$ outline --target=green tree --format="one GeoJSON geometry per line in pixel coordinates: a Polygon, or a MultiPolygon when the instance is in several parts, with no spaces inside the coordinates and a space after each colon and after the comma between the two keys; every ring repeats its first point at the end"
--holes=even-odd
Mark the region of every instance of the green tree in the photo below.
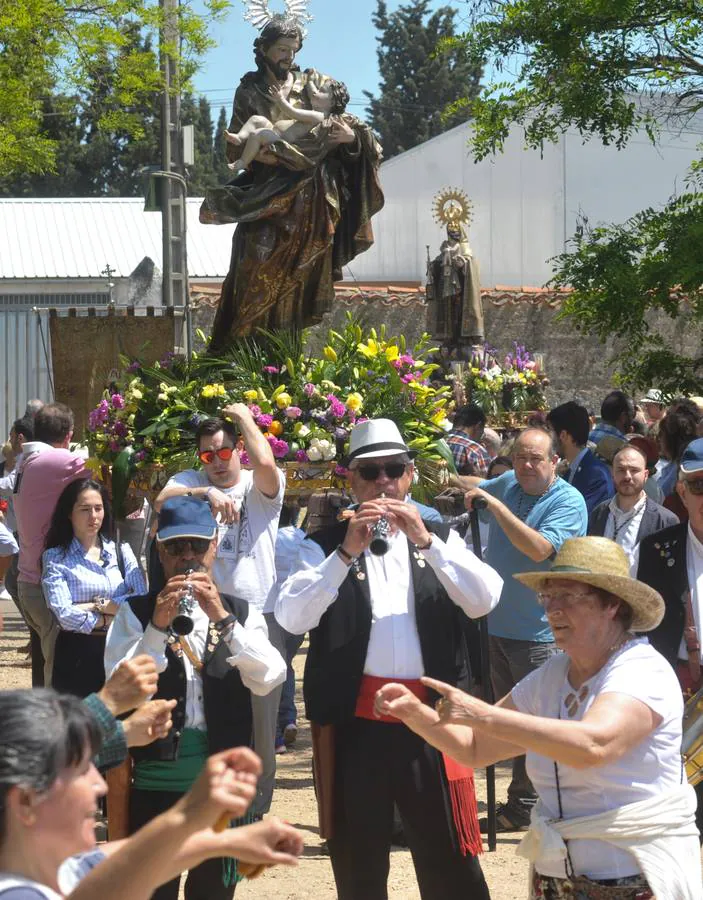
{"type": "MultiPolygon", "coordinates": [[[[461,38],[449,41],[450,47],[460,47],[475,64],[483,60],[497,75],[476,99],[466,95],[452,106],[450,111],[468,110],[475,120],[471,145],[477,159],[501,150],[512,126],[521,126],[527,147],[540,148],[570,128],[622,149],[637,131],[644,129],[654,142],[663,123],[683,125],[703,108],[703,21],[699,0],[506,0],[472,0],[470,26],[461,38]]],[[[687,309],[699,337],[703,311],[703,256],[698,252],[703,238],[703,196],[698,187],[700,165],[694,166],[686,192],[659,209],[647,209],[624,224],[593,228],[584,222],[565,253],[555,259],[555,284],[574,288],[562,310],[581,331],[605,337],[620,336],[627,349],[616,360],[623,383],[632,387],[656,384],[673,391],[685,386],[701,389],[703,370],[699,352],[677,355],[655,330],[658,315],[676,318],[687,309]]]]}
{"type": "Polygon", "coordinates": [[[217,182],[220,183],[225,181],[232,177],[232,174],[228,168],[225,145],[225,138],[224,134],[228,127],[229,121],[226,108],[223,106],[220,110],[215,130],[214,139],[214,169],[217,182]]]}
{"type": "Polygon", "coordinates": [[[202,196],[208,188],[214,186],[217,182],[214,166],[213,129],[210,104],[206,97],[202,96],[196,102],[192,95],[188,95],[182,99],[181,112],[182,124],[192,124],[194,128],[194,165],[187,169],[188,191],[191,196],[202,196]]]}
{"type": "Polygon", "coordinates": [[[431,13],[429,0],[413,0],[389,15],[385,0],[378,0],[373,22],[379,32],[377,53],[381,78],[379,97],[364,92],[369,101],[367,120],[380,137],[385,157],[389,158],[456,126],[469,117],[466,108],[458,108],[443,116],[444,109],[459,96],[474,97],[478,90],[482,72],[482,62],[472,58],[460,43],[447,43],[456,33],[455,24],[456,10],[445,6],[431,13]]]}
{"type": "MultiPolygon", "coordinates": [[[[55,171],[57,142],[45,129],[44,109],[49,97],[57,91],[70,97],[87,89],[97,70],[109,60],[116,74],[113,87],[114,103],[96,122],[97,129],[126,135],[139,141],[148,135],[139,115],[144,104],[151,104],[161,85],[158,62],[150,43],[156,44],[163,17],[158,5],[138,0],[5,0],[0,5],[0,171],[6,176],[27,173],[41,173],[55,171]],[[131,29],[136,29],[142,37],[141,49],[133,46],[127,53],[131,29]]],[[[178,5],[181,46],[167,48],[173,55],[180,54],[183,83],[187,83],[199,57],[212,44],[206,33],[210,19],[221,14],[227,5],[226,0],[204,0],[205,15],[196,14],[187,1],[178,5]]]]}

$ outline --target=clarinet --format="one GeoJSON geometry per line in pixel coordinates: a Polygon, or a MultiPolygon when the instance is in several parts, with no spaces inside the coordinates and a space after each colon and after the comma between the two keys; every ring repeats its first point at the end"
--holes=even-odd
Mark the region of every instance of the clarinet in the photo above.
{"type": "MultiPolygon", "coordinates": [[[[184,594],[180,597],[177,614],[172,620],[170,628],[176,635],[183,636],[190,634],[195,626],[192,617],[192,613],[195,608],[197,601],[194,594],[193,588],[190,582],[186,582],[186,589],[184,594]]],[[[190,576],[194,570],[189,570],[185,573],[186,577],[190,576]]]]}
{"type": "MultiPolygon", "coordinates": [[[[372,537],[369,546],[370,552],[378,556],[385,555],[389,549],[389,543],[388,539],[390,532],[390,524],[384,515],[372,527],[372,537]]],[[[385,493],[381,493],[381,498],[385,497],[385,493]]]]}

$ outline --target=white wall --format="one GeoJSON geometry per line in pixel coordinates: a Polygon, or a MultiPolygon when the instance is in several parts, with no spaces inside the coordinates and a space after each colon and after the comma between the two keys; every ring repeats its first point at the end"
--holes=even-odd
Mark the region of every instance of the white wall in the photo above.
{"type": "Polygon", "coordinates": [[[468,150],[469,125],[460,126],[381,165],[381,179],[387,205],[373,221],[376,244],[345,268],[345,280],[370,281],[425,281],[426,244],[436,256],[444,231],[432,218],[432,200],[439,190],[450,187],[463,188],[474,205],[474,219],[469,232],[470,243],[480,263],[482,285],[541,286],[551,277],[550,258],[563,251],[566,240],[573,235],[579,211],[587,215],[591,225],[604,222],[621,222],[644,207],[661,205],[672,195],[685,189],[684,180],[691,162],[700,155],[695,150],[702,135],[690,132],[664,134],[657,147],[639,134],[621,152],[594,140],[584,145],[578,133],[567,133],[558,144],[546,146],[541,157],[538,151],[524,150],[521,129],[513,129],[502,155],[474,164],[468,150]]]}

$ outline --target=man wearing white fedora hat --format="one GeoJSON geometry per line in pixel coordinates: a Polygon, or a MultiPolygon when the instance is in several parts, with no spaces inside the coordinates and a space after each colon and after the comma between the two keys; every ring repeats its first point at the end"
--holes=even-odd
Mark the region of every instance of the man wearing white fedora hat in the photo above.
{"type": "Polygon", "coordinates": [[[469,552],[461,538],[445,525],[427,522],[407,497],[414,471],[411,453],[393,420],[377,419],[359,424],[352,432],[346,462],[359,507],[349,520],[307,536],[300,549],[300,569],[286,580],[277,599],[275,614],[281,626],[293,633],[311,632],[304,682],[306,713],[313,724],[314,768],[322,837],[328,840],[339,900],[386,900],[394,803],[398,808],[424,900],[476,900],[490,896],[476,856],[481,848],[471,771],[448,762],[422,739],[373,713],[373,696],[384,683],[400,681],[423,696],[428,695],[418,679],[427,674],[467,687],[469,676],[463,626],[467,619],[485,615],[497,604],[502,586],[500,575],[469,552]]]}

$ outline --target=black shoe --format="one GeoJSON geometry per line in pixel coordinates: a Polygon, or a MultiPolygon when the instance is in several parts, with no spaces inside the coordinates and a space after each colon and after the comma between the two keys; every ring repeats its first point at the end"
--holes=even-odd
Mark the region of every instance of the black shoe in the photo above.
{"type": "MultiPolygon", "coordinates": [[[[528,831],[530,823],[530,816],[529,812],[523,810],[510,803],[506,803],[497,805],[496,812],[496,833],[521,832],[528,831]]],[[[482,834],[488,833],[488,817],[483,817],[479,819],[479,826],[482,834]]]]}

